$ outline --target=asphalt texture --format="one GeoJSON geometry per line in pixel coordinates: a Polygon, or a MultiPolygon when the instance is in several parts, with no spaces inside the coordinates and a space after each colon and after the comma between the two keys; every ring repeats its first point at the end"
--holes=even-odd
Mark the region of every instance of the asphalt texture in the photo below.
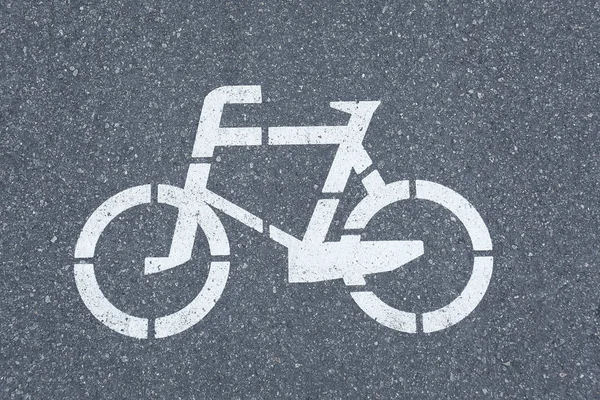
{"type": "MultiPolygon", "coordinates": [[[[539,1],[267,2],[238,1],[171,2],[75,1],[3,1],[0,6],[0,398],[7,399],[222,399],[401,399],[440,398],[600,399],[600,202],[600,24],[600,3],[592,1],[539,1]],[[220,85],[262,86],[263,105],[226,107],[223,125],[254,126],[345,124],[348,118],[327,106],[337,100],[381,100],[364,141],[384,180],[421,179],[440,183],[462,194],[482,215],[493,238],[494,273],[488,292],[473,313],[457,325],[433,334],[407,334],[388,329],[363,314],[341,280],[307,284],[288,284],[286,249],[225,215],[221,215],[231,243],[231,272],[223,295],[208,316],[189,330],[165,339],[136,340],[113,332],[93,317],[78,294],[73,273],[75,243],[87,218],[105,199],[127,188],[147,183],[183,186],[204,97],[220,85]]],[[[160,316],[183,307],[198,293],[206,277],[205,244],[199,236],[192,261],[169,272],[143,276],[143,257],[167,255],[176,215],[175,208],[152,204],[126,212],[108,227],[97,246],[97,279],[107,297],[121,309],[138,316],[160,316]]],[[[301,236],[316,203],[335,150],[334,146],[289,147],[218,148],[209,182],[211,189],[294,235],[301,236]]],[[[381,211],[363,233],[365,238],[411,238],[425,241],[426,254],[395,273],[367,278],[367,285],[389,303],[407,311],[427,311],[449,303],[470,277],[469,244],[462,227],[441,209],[410,201],[381,211]]],[[[352,175],[329,236],[338,239],[346,216],[365,194],[356,175],[352,175]]]]}

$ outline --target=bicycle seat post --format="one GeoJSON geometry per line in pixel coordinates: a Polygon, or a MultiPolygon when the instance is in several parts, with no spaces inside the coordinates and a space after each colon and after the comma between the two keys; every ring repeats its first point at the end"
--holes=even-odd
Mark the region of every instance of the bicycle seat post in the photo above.
{"type": "Polygon", "coordinates": [[[253,85],[255,86],[226,86],[220,87],[210,92],[205,98],[197,130],[196,138],[192,153],[192,157],[197,158],[208,157],[212,157],[215,146],[237,146],[262,145],[262,129],[259,127],[220,127],[221,119],[225,104],[258,104],[262,102],[261,86],[253,85]]]}

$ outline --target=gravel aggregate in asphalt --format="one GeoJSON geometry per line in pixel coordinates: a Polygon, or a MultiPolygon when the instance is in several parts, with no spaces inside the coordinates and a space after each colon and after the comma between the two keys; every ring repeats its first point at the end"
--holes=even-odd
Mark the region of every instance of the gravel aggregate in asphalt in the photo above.
{"type": "MultiPolygon", "coordinates": [[[[0,234],[0,399],[156,398],[181,399],[338,399],[445,398],[600,399],[600,234],[600,163],[600,3],[592,1],[532,1],[276,2],[242,1],[160,2],[90,1],[8,2],[0,4],[0,234]],[[97,321],[83,304],[74,281],[74,247],[85,220],[105,199],[127,188],[147,183],[183,186],[205,95],[219,86],[262,85],[263,104],[227,106],[222,124],[232,126],[267,126],[345,124],[348,118],[327,106],[331,100],[381,100],[363,142],[385,181],[422,179],[440,183],[462,194],[480,212],[493,238],[495,266],[490,288],[476,310],[459,324],[434,334],[400,334],[375,322],[358,309],[342,280],[296,284],[288,283],[286,249],[220,213],[231,243],[231,270],[224,294],[206,318],[186,332],[164,339],[139,340],[117,334],[97,321]]],[[[199,235],[191,262],[165,273],[142,275],[144,257],[167,254],[176,216],[173,208],[154,204],[133,209],[108,227],[97,246],[97,278],[107,298],[127,312],[153,318],[183,307],[197,294],[207,277],[206,239],[199,235]]],[[[208,188],[299,237],[305,231],[335,152],[333,146],[217,148],[208,188]]],[[[409,201],[389,207],[370,222],[362,237],[423,239],[427,254],[400,270],[367,278],[367,286],[398,308],[418,313],[442,306],[458,294],[470,275],[469,239],[461,225],[441,208],[409,201]]],[[[352,175],[327,238],[339,240],[345,219],[365,194],[356,175],[352,175]]]]}

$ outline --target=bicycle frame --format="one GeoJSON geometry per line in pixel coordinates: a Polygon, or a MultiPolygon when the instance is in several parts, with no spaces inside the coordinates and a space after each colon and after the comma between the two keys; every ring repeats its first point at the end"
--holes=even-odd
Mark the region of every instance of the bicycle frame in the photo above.
{"type": "MultiPolygon", "coordinates": [[[[272,225],[266,226],[262,219],[208,189],[207,185],[214,148],[219,146],[300,145],[339,145],[322,190],[322,195],[342,193],[353,169],[359,176],[363,173],[362,183],[370,196],[383,190],[386,185],[376,168],[367,173],[373,162],[362,144],[363,139],[372,117],[380,102],[376,101],[342,102],[331,102],[330,107],[351,115],[346,125],[328,126],[269,127],[267,131],[267,143],[263,143],[261,127],[220,127],[221,118],[225,104],[258,104],[262,102],[261,86],[225,86],[214,90],[206,96],[200,118],[192,154],[194,158],[209,159],[209,162],[195,162],[190,165],[184,187],[185,204],[180,208],[168,257],[146,257],[144,272],[148,274],[161,272],[180,265],[190,260],[198,224],[196,216],[203,211],[201,204],[208,204],[260,233],[268,233],[270,238],[288,249],[288,281],[295,283],[342,279],[348,285],[365,285],[364,275],[394,270],[422,255],[423,251],[423,241],[360,241],[360,235],[342,235],[340,241],[326,242],[325,238],[337,209],[339,199],[323,197],[318,201],[302,240],[298,239],[272,225]]],[[[228,255],[228,246],[216,246],[212,255],[228,255]]],[[[398,188],[405,192],[408,199],[408,185],[398,188]]]]}

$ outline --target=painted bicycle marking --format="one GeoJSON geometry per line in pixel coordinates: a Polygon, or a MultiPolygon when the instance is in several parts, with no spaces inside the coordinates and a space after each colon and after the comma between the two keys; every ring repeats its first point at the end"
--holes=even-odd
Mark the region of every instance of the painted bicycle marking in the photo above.
{"type": "Polygon", "coordinates": [[[156,274],[184,264],[191,259],[196,233],[199,227],[207,237],[211,256],[219,256],[219,261],[211,262],[207,280],[198,295],[184,308],[153,321],[127,314],[116,307],[105,297],[96,279],[93,260],[100,235],[112,220],[122,213],[134,207],[151,202],[151,185],[136,186],[122,191],[102,203],[87,220],[76,244],[74,257],[85,261],[74,265],[75,282],[84,304],[97,319],[116,332],[136,338],[148,338],[152,322],[154,337],[163,338],[185,331],[201,321],[213,308],[223,293],[228,277],[230,248],[226,230],[214,210],[218,210],[286,247],[288,252],[288,283],[308,283],[339,279],[351,288],[351,298],[367,315],[388,328],[407,333],[418,333],[417,314],[396,309],[383,302],[374,292],[355,290],[365,284],[365,276],[395,270],[422,256],[425,251],[423,242],[418,240],[362,240],[360,234],[345,234],[337,241],[327,241],[326,237],[340,200],[330,198],[332,193],[342,194],[352,171],[359,175],[367,194],[353,210],[345,224],[344,229],[360,232],[379,211],[390,204],[408,200],[424,200],[439,204],[454,214],[463,225],[470,236],[474,254],[473,268],[470,278],[460,295],[444,307],[422,314],[422,332],[428,333],[441,330],[460,322],[474,310],[482,299],[490,282],[493,268],[492,243],[487,227],[478,212],[464,197],[443,185],[416,179],[414,199],[410,195],[410,181],[404,180],[387,183],[380,176],[362,142],[372,117],[379,105],[379,101],[331,102],[329,106],[350,115],[347,125],[271,127],[267,129],[268,145],[338,145],[337,150],[322,190],[323,197],[317,202],[304,236],[300,239],[272,225],[266,225],[262,219],[207,188],[211,165],[210,161],[216,146],[262,146],[262,131],[261,127],[221,127],[221,118],[226,104],[258,104],[262,102],[261,86],[223,86],[212,91],[205,97],[191,157],[203,161],[190,163],[184,188],[158,184],[156,201],[178,208],[178,215],[169,253],[166,257],[145,257],[144,274],[156,274]]]}

